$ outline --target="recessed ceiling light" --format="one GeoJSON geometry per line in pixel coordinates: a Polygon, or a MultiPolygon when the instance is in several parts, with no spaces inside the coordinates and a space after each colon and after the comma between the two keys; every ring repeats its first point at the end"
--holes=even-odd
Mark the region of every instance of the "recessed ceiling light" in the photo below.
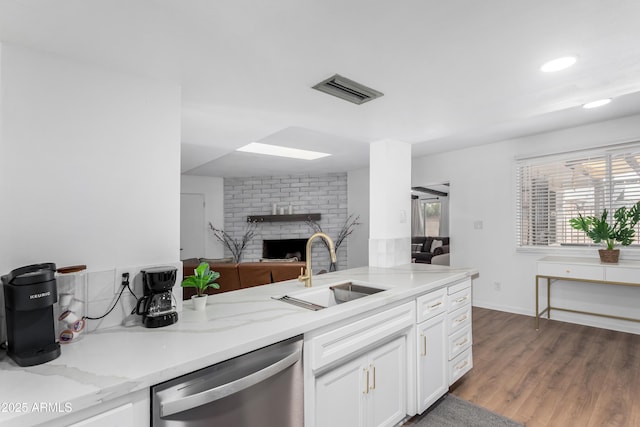
{"type": "Polygon", "coordinates": [[[612,99],[610,98],[605,98],[607,99],[602,99],[590,102],[583,105],[583,108],[587,109],[600,107],[610,103],[612,99]]]}
{"type": "Polygon", "coordinates": [[[577,60],[577,58],[573,56],[566,56],[568,57],[563,57],[555,59],[544,64],[541,68],[541,72],[554,72],[562,70],[567,68],[573,65],[577,60]]]}
{"type": "Polygon", "coordinates": [[[254,142],[237,149],[237,151],[247,152],[268,155],[307,160],[313,160],[328,156],[330,156],[330,154],[325,153],[280,146],[266,144],[254,142]]]}

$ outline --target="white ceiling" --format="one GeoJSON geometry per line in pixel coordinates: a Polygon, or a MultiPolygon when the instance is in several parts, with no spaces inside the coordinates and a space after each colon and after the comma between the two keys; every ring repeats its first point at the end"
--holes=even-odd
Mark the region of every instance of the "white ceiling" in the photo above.
{"type": "Polygon", "coordinates": [[[179,84],[182,88],[182,168],[185,173],[215,176],[243,176],[346,171],[368,166],[368,143],[388,138],[412,143],[414,157],[606,119],[640,113],[640,0],[542,0],[529,2],[509,0],[411,0],[395,1],[373,0],[91,0],[0,0],[0,39],[114,69],[179,84]],[[311,89],[312,85],[336,73],[385,93],[382,98],[358,106],[311,89]],[[334,156],[314,161],[268,158],[233,151],[253,141],[331,152],[334,156]],[[547,60],[570,54],[579,56],[575,67],[553,74],[540,73],[539,67],[547,60]],[[593,110],[581,110],[580,104],[604,97],[616,98],[608,106],[593,110]]]}

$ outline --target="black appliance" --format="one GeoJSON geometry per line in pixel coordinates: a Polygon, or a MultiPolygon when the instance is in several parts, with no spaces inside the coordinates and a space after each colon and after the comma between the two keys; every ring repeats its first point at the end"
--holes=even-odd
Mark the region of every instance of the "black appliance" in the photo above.
{"type": "Polygon", "coordinates": [[[54,321],[53,306],[57,301],[57,289],[55,276],[56,266],[52,263],[43,263],[18,268],[1,277],[4,291],[8,348],[7,354],[20,366],[31,366],[41,364],[55,359],[61,355],[60,345],[56,342],[54,321]]]}
{"type": "Polygon", "coordinates": [[[173,267],[153,267],[141,271],[143,279],[144,296],[137,301],[136,309],[136,313],[143,316],[142,319],[144,326],[151,328],[166,326],[177,322],[178,318],[172,292],[172,289],[176,281],[177,272],[177,268],[173,267]]]}

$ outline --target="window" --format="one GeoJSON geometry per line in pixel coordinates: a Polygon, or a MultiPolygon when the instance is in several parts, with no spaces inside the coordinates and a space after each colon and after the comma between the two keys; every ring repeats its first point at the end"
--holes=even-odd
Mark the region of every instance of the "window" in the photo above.
{"type": "Polygon", "coordinates": [[[425,236],[439,236],[440,231],[441,207],[441,202],[438,200],[421,200],[421,207],[423,212],[424,224],[425,236]]]}
{"type": "MultiPolygon", "coordinates": [[[[574,229],[569,224],[569,219],[579,215],[600,215],[604,208],[611,212],[622,206],[630,207],[640,200],[640,144],[634,144],[605,149],[576,152],[566,154],[524,159],[517,162],[517,238],[519,247],[563,246],[591,245],[592,241],[582,232],[574,229]]],[[[640,235],[638,228],[635,234],[640,235]]]]}

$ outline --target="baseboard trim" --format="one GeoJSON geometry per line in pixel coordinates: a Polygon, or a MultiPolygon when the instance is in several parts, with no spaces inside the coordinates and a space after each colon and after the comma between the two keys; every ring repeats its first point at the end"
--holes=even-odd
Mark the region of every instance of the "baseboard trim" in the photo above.
{"type": "MultiPolygon", "coordinates": [[[[640,335],[640,323],[613,319],[604,318],[574,313],[570,313],[557,311],[551,311],[551,319],[558,321],[592,327],[605,329],[640,335]]],[[[473,301],[473,306],[476,307],[516,314],[529,316],[532,317],[532,323],[536,312],[518,307],[505,306],[484,301],[473,301]]],[[[542,318],[546,319],[546,315],[542,318]]]]}

